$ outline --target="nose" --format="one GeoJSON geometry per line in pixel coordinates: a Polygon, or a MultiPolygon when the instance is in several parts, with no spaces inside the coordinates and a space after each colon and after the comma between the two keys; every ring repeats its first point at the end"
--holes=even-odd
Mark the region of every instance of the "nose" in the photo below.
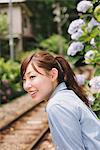
{"type": "Polygon", "coordinates": [[[32,87],[32,83],[28,80],[26,80],[24,84],[24,90],[27,91],[32,87]]]}

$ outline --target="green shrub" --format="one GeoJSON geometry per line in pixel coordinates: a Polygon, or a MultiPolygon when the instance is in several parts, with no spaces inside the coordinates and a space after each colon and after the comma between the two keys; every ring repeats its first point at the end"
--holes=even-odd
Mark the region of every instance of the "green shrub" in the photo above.
{"type": "MultiPolygon", "coordinates": [[[[18,62],[22,62],[22,60],[24,60],[29,55],[33,54],[33,53],[35,50],[31,50],[31,51],[23,51],[18,54],[17,55],[16,59],[18,62]]],[[[37,49],[36,49],[37,50],[37,49]]]]}
{"type": "Polygon", "coordinates": [[[13,81],[15,81],[19,79],[19,71],[20,65],[16,62],[12,61],[14,60],[8,60],[6,63],[3,58],[0,60],[0,75],[2,80],[8,80],[12,82],[13,81]]]}
{"type": "Polygon", "coordinates": [[[43,49],[47,50],[56,54],[58,54],[60,49],[60,46],[62,46],[63,52],[65,55],[67,48],[67,40],[62,36],[55,34],[51,36],[47,39],[45,41],[44,39],[41,43],[40,41],[40,47],[43,49]]]}
{"type": "Polygon", "coordinates": [[[20,72],[19,74],[20,67],[19,63],[12,60],[5,61],[4,58],[1,58],[0,61],[0,75],[1,79],[0,86],[0,99],[1,97],[0,101],[1,99],[0,103],[5,103],[14,98],[17,96],[18,96],[24,93],[24,92],[21,86],[20,81],[20,72]]]}

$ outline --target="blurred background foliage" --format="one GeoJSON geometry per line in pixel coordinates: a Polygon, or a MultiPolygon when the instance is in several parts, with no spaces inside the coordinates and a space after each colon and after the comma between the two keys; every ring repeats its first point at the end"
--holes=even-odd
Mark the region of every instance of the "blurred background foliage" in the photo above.
{"type": "Polygon", "coordinates": [[[20,75],[20,71],[19,73],[20,68],[20,64],[15,61],[11,60],[5,61],[4,58],[1,58],[0,61],[0,79],[1,77],[0,86],[0,103],[2,104],[6,103],[15,98],[18,96],[19,96],[25,93],[22,88],[21,86],[20,75]]]}

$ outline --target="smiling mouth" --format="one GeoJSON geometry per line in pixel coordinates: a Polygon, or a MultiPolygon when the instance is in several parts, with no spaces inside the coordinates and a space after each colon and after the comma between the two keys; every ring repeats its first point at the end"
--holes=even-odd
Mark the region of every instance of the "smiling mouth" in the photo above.
{"type": "Polygon", "coordinates": [[[31,92],[33,91],[29,92],[29,93],[32,97],[36,95],[37,91],[35,91],[31,92]]]}

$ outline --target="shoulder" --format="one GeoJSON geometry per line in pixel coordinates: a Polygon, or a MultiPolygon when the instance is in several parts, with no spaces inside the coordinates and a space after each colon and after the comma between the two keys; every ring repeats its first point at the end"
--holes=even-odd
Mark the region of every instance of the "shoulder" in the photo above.
{"type": "Polygon", "coordinates": [[[46,112],[47,110],[48,115],[57,114],[63,114],[61,113],[68,115],[68,114],[72,114],[74,116],[78,116],[78,112],[77,111],[78,105],[80,105],[79,103],[82,101],[80,100],[77,101],[78,98],[74,92],[70,90],[64,90],[62,91],[61,91],[55,94],[49,101],[46,107],[46,112]]]}
{"type": "Polygon", "coordinates": [[[92,117],[94,116],[92,110],[90,111],[89,109],[79,97],[71,90],[64,90],[62,91],[61,91],[55,94],[49,101],[46,107],[46,110],[49,116],[50,113],[51,115],[55,113],[57,114],[59,111],[59,113],[63,113],[67,115],[69,114],[73,114],[71,115],[80,119],[84,120],[84,117],[85,119],[87,115],[87,118],[90,117],[94,118],[92,117]]]}
{"type": "Polygon", "coordinates": [[[81,104],[79,103],[83,103],[81,101],[75,93],[71,90],[64,90],[62,91],[61,91],[57,93],[49,100],[46,108],[47,110],[52,109],[52,108],[54,105],[58,105],[66,108],[67,109],[68,108],[69,109],[73,108],[72,109],[77,106],[81,104]]]}

